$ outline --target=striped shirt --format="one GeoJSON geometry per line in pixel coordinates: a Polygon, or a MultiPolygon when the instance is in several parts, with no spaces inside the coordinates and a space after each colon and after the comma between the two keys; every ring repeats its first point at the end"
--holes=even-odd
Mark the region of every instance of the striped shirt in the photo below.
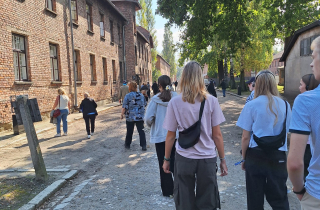
{"type": "Polygon", "coordinates": [[[254,99],[254,90],[253,90],[246,100],[246,104],[247,103],[254,99]]]}

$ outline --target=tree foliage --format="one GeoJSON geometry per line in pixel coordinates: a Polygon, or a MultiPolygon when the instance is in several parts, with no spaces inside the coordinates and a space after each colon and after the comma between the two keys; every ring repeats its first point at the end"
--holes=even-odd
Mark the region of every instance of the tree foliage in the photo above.
{"type": "Polygon", "coordinates": [[[170,65],[170,76],[176,75],[177,71],[175,56],[175,52],[173,38],[173,34],[171,30],[169,25],[165,25],[164,34],[164,39],[162,45],[163,45],[162,56],[170,65]]]}
{"type": "MultiPolygon", "coordinates": [[[[234,67],[232,70],[234,74],[241,74],[241,84],[242,88],[246,87],[244,81],[244,72],[246,71],[267,69],[272,60],[272,48],[275,38],[283,39],[291,35],[298,29],[319,19],[319,1],[309,0],[302,1],[298,0],[210,0],[157,0],[158,6],[157,12],[168,20],[168,24],[175,24],[183,29],[182,42],[178,46],[181,52],[181,56],[179,61],[180,65],[188,60],[196,60],[202,64],[207,63],[209,66],[208,76],[217,75],[218,69],[225,58],[231,59],[234,67]]],[[[219,69],[219,77],[223,77],[223,69],[221,74],[219,69]]]]}

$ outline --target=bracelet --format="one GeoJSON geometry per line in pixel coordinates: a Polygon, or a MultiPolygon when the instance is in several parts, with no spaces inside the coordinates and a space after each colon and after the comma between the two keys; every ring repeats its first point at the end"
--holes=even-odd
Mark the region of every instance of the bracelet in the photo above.
{"type": "Polygon", "coordinates": [[[293,191],[293,193],[298,194],[300,195],[305,194],[306,190],[304,186],[303,189],[300,191],[299,192],[293,191]]]}
{"type": "Polygon", "coordinates": [[[219,156],[220,161],[227,159],[224,157],[225,158],[220,158],[219,156]]]}
{"type": "Polygon", "coordinates": [[[166,161],[170,161],[172,159],[168,158],[167,159],[164,155],[164,160],[166,161]]]}

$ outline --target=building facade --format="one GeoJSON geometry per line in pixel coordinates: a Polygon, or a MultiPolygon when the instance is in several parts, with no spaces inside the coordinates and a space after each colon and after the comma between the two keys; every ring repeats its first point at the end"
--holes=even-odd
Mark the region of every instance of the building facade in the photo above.
{"type": "Polygon", "coordinates": [[[157,55],[156,69],[160,71],[161,73],[161,75],[166,75],[170,77],[170,70],[171,66],[170,65],[161,55],[157,55]]]}
{"type": "MultiPolygon", "coordinates": [[[[72,50],[71,30],[68,1],[56,0],[45,0],[41,1],[29,0],[14,1],[3,0],[0,10],[1,21],[0,26],[0,89],[1,94],[0,105],[0,131],[4,129],[10,129],[12,125],[11,99],[18,95],[26,95],[30,98],[37,98],[41,113],[46,114],[51,112],[58,88],[64,88],[71,101],[72,106],[75,107],[81,103],[84,92],[89,92],[94,99],[102,104],[107,103],[116,96],[120,85],[123,80],[131,80],[135,72],[134,48],[135,42],[134,35],[135,19],[132,15],[130,19],[110,0],[71,0],[71,12],[73,32],[74,52],[72,50]],[[73,66],[73,56],[75,65],[75,73],[73,66]],[[74,94],[76,85],[77,95],[74,94]]],[[[131,11],[133,15],[141,8],[138,2],[125,1],[125,12],[131,11]]]]}
{"type": "Polygon", "coordinates": [[[273,55],[273,60],[268,69],[270,71],[276,75],[278,76],[279,74],[279,70],[278,68],[284,65],[284,62],[280,62],[280,58],[282,57],[284,51],[281,51],[273,55]]]}
{"type": "Polygon", "coordinates": [[[320,36],[320,21],[317,21],[300,29],[296,31],[289,42],[288,46],[285,46],[285,50],[281,58],[280,57],[280,62],[284,62],[284,93],[286,97],[291,98],[295,98],[299,94],[300,94],[299,90],[299,86],[300,80],[304,75],[313,73],[310,65],[312,61],[311,56],[312,52],[310,48],[312,42],[316,37],[320,36]]]}

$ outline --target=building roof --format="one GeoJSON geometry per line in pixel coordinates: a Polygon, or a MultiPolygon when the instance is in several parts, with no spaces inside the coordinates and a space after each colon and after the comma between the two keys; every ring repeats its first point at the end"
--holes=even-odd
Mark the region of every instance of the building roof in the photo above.
{"type": "MultiPolygon", "coordinates": [[[[111,1],[115,1],[113,2],[117,1],[122,2],[120,1],[133,2],[134,3],[136,7],[135,6],[135,11],[137,11],[141,9],[142,9],[142,8],[138,0],[111,0],[111,1]]],[[[109,1],[110,1],[110,0],[107,0],[109,1]]]]}
{"type": "Polygon", "coordinates": [[[149,31],[144,28],[140,26],[137,26],[137,30],[138,34],[142,36],[150,45],[151,48],[155,47],[153,45],[153,40],[151,35],[149,31]]]}
{"type": "Polygon", "coordinates": [[[273,60],[278,59],[282,57],[284,51],[281,51],[273,55],[273,60]]]}
{"type": "Polygon", "coordinates": [[[319,26],[320,26],[320,20],[314,22],[313,23],[306,26],[296,31],[295,32],[290,41],[287,47],[286,47],[282,56],[280,59],[280,63],[281,62],[285,61],[287,57],[295,43],[299,36],[303,33],[319,26]]]}
{"type": "Polygon", "coordinates": [[[163,60],[171,67],[171,66],[161,55],[157,54],[157,58],[158,56],[163,60]]]}
{"type": "Polygon", "coordinates": [[[126,22],[127,20],[123,14],[119,11],[117,7],[113,4],[111,0],[103,0],[106,2],[121,16],[126,22]]]}

